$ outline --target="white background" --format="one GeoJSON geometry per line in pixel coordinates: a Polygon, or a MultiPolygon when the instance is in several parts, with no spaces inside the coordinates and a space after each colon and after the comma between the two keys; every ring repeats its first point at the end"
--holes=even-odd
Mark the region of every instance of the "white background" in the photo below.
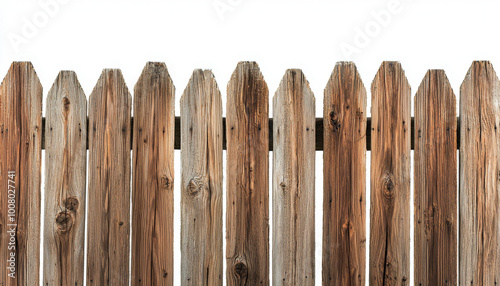
{"type": "MultiPolygon", "coordinates": [[[[161,61],[166,63],[176,88],[176,115],[179,116],[179,99],[194,68],[212,69],[217,79],[225,105],[226,85],[238,61],[247,60],[257,61],[268,84],[270,93],[270,116],[272,112],[271,98],[287,68],[302,68],[316,97],[316,115],[321,118],[323,105],[323,90],[336,62],[343,60],[355,61],[368,92],[372,79],[383,60],[397,60],[402,63],[414,94],[428,68],[437,68],[445,70],[456,94],[472,61],[488,59],[500,69],[500,3],[493,1],[430,1],[419,0],[311,1],[205,0],[161,1],[61,0],[47,10],[44,4],[53,1],[0,0],[0,74],[5,75],[12,61],[32,61],[46,93],[60,70],[75,70],[85,92],[89,95],[103,68],[120,68],[131,91],[147,61],[161,61]],[[351,54],[342,50],[348,45],[357,51],[351,54]]],[[[316,152],[316,285],[321,284],[322,172],[322,152],[316,152]]],[[[180,152],[176,150],[175,219],[175,261],[180,262],[180,152]]],[[[180,263],[175,263],[174,283],[180,286],[180,263]]],[[[369,156],[368,152],[367,170],[369,175],[369,156]]],[[[371,101],[368,93],[368,107],[371,101]]]]}

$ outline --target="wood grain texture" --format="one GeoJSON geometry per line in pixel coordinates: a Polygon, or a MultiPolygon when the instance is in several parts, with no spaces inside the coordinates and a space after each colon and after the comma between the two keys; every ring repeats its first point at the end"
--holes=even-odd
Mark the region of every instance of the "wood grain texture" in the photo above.
{"type": "Polygon", "coordinates": [[[457,162],[456,139],[457,133],[456,110],[456,99],[450,84],[443,70],[429,70],[425,76],[415,96],[415,128],[414,177],[414,224],[415,228],[414,261],[415,285],[457,285],[457,162]]]}
{"type": "Polygon", "coordinates": [[[130,163],[131,97],[120,70],[107,69],[103,71],[89,99],[89,135],[88,224],[87,285],[129,285],[129,256],[130,244],[129,240],[130,228],[130,163]]]}
{"type": "Polygon", "coordinates": [[[149,62],[145,67],[134,89],[134,114],[133,153],[133,174],[132,191],[133,195],[132,218],[132,285],[173,285],[174,246],[173,241],[174,190],[173,186],[174,174],[174,154],[173,141],[175,109],[175,89],[167,69],[164,63],[155,63],[149,62]]]}
{"type": "Polygon", "coordinates": [[[273,99],[274,134],[273,171],[273,267],[273,285],[314,285],[315,279],[314,267],[315,263],[315,218],[314,214],[315,180],[315,99],[308,82],[301,70],[287,70],[273,99]]]}
{"type": "Polygon", "coordinates": [[[410,272],[410,127],[410,113],[411,101],[410,87],[400,64],[396,62],[383,62],[372,84],[372,138],[371,169],[371,205],[370,238],[370,276],[369,281],[370,285],[408,285],[410,272]]]}
{"type": "Polygon", "coordinates": [[[459,249],[459,257],[460,285],[500,285],[500,194],[499,190],[500,172],[500,139],[498,129],[500,125],[500,82],[490,62],[474,62],[469,70],[461,87],[460,102],[460,121],[461,136],[460,165],[459,216],[460,220],[459,249]]]}
{"type": "Polygon", "coordinates": [[[42,87],[31,62],[14,62],[10,68],[0,87],[0,214],[0,257],[1,261],[0,274],[0,285],[38,285],[39,283],[41,192],[41,155],[42,113],[42,87]],[[11,254],[15,254],[15,269],[14,278],[8,277],[9,273],[7,261],[11,254]],[[9,181],[8,175],[10,171],[15,171],[15,183],[9,181]],[[9,217],[9,206],[12,202],[16,205],[12,208],[15,212],[14,216],[9,217]],[[15,197],[7,190],[12,189],[9,185],[15,186],[15,197]],[[11,233],[15,240],[14,244],[8,244],[11,240],[11,233]],[[13,245],[16,249],[10,249],[13,245]]]}
{"type": "Polygon", "coordinates": [[[268,118],[268,88],[256,62],[240,62],[232,75],[227,88],[227,171],[227,242],[226,249],[227,271],[227,285],[269,285],[269,185],[268,118]]]}
{"type": "Polygon", "coordinates": [[[47,116],[46,133],[47,147],[45,155],[45,189],[44,250],[43,285],[83,285],[84,277],[84,247],[85,225],[86,181],[86,163],[87,153],[86,149],[87,135],[87,99],[74,72],[61,71],[48,94],[47,101],[47,116]]]}
{"type": "Polygon", "coordinates": [[[325,124],[324,135],[324,143],[323,210],[323,267],[322,274],[323,285],[365,285],[366,237],[366,201],[365,197],[366,187],[366,104],[367,99],[366,90],[362,82],[355,65],[349,62],[341,62],[336,65],[324,92],[324,120],[325,124]]]}
{"type": "Polygon", "coordinates": [[[181,265],[181,285],[222,285],[223,281],[223,227],[222,212],[223,178],[222,155],[222,104],[221,95],[214,77],[211,71],[195,70],[185,90],[180,102],[181,110],[182,149],[181,153],[182,167],[181,192],[181,250],[182,254],[181,265]]]}

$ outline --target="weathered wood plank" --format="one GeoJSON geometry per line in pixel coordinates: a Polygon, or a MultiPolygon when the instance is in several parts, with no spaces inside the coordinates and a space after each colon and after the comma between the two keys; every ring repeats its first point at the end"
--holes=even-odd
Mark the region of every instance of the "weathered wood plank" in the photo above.
{"type": "Polygon", "coordinates": [[[85,204],[86,200],[86,173],[87,111],[87,99],[74,72],[61,71],[48,94],[47,101],[47,119],[46,132],[47,146],[45,158],[45,196],[43,285],[83,285],[84,277],[85,204]]]}
{"type": "Polygon", "coordinates": [[[268,171],[269,165],[268,138],[268,88],[258,66],[255,62],[240,62],[233,74],[227,88],[227,180],[227,242],[226,249],[227,271],[227,285],[269,285],[269,200],[268,171]]]}
{"type": "Polygon", "coordinates": [[[500,125],[500,82],[490,62],[474,62],[469,70],[461,87],[460,102],[460,114],[461,144],[460,157],[460,190],[459,215],[460,221],[459,232],[459,253],[460,285],[500,285],[500,193],[499,189],[500,161],[500,138],[497,130],[500,125]]]}
{"type": "Polygon", "coordinates": [[[132,285],[173,285],[173,230],[173,214],[174,210],[173,198],[174,160],[173,138],[175,109],[174,111],[175,88],[164,63],[156,63],[148,62],[134,88],[134,116],[133,153],[133,167],[132,192],[133,196],[132,213],[132,285]]]}
{"type": "Polygon", "coordinates": [[[315,175],[315,98],[304,75],[301,70],[287,70],[273,99],[274,128],[273,177],[273,285],[314,285],[315,279],[314,267],[315,263],[315,223],[314,219],[315,175]]]}
{"type": "Polygon", "coordinates": [[[14,62],[10,68],[0,87],[0,202],[0,257],[1,261],[0,274],[0,285],[38,285],[39,281],[41,189],[41,155],[42,113],[42,87],[31,62],[14,62]],[[16,262],[7,262],[13,254],[16,262]]]}
{"type": "Polygon", "coordinates": [[[337,64],[325,89],[324,106],[324,162],[323,229],[323,285],[365,285],[366,206],[365,194],[366,190],[366,107],[367,102],[366,90],[362,82],[355,65],[349,62],[342,62],[337,64]]]}
{"type": "Polygon", "coordinates": [[[130,169],[131,103],[131,97],[120,70],[109,70],[103,70],[103,72],[89,99],[89,137],[88,222],[87,285],[128,285],[129,281],[130,187],[130,169]]]}
{"type": "Polygon", "coordinates": [[[457,285],[457,168],[456,135],[457,131],[456,112],[456,99],[450,84],[443,70],[429,70],[419,88],[415,97],[415,130],[414,177],[414,208],[415,212],[414,221],[415,231],[414,260],[415,285],[457,285]]]}
{"type": "Polygon", "coordinates": [[[370,276],[369,281],[371,285],[409,285],[410,263],[410,124],[410,112],[411,102],[410,87],[400,64],[396,62],[383,62],[372,84],[372,133],[371,174],[371,205],[370,238],[370,276]]]}
{"type": "Polygon", "coordinates": [[[181,200],[181,250],[182,254],[181,265],[182,285],[222,285],[223,279],[223,244],[222,237],[223,233],[222,206],[223,184],[222,151],[222,104],[221,95],[214,77],[211,71],[195,70],[185,90],[180,102],[181,110],[182,149],[181,154],[182,163],[181,200]]]}

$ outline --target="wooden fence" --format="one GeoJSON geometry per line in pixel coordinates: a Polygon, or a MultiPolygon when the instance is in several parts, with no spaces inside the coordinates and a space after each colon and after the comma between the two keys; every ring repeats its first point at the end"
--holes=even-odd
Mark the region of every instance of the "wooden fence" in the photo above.
{"type": "Polygon", "coordinates": [[[174,260],[181,265],[182,285],[223,285],[223,196],[226,196],[226,281],[228,285],[270,285],[270,270],[274,285],[328,285],[364,285],[367,279],[371,285],[408,285],[410,281],[410,259],[414,259],[414,285],[468,285],[498,285],[500,280],[500,136],[496,129],[500,122],[500,82],[489,62],[473,62],[460,89],[460,116],[457,121],[455,96],[443,70],[429,70],[414,96],[415,118],[411,117],[412,92],[401,66],[398,62],[383,62],[371,86],[371,118],[367,118],[367,94],[354,63],[337,63],[325,89],[323,118],[315,118],[315,98],[301,70],[287,70],[273,98],[273,114],[270,120],[268,87],[256,63],[240,62],[230,80],[227,90],[227,118],[223,118],[221,94],[211,71],[195,70],[180,100],[181,117],[174,117],[175,89],[164,63],[147,63],[135,87],[133,99],[119,70],[104,70],[88,101],[73,72],[61,71],[47,96],[46,118],[42,118],[42,87],[31,63],[14,62],[0,88],[0,285],[39,285],[39,268],[43,268],[43,285],[97,285],[143,285],[172,285],[174,260]],[[315,150],[324,150],[322,278],[315,276],[315,168],[315,150]],[[174,203],[173,197],[174,169],[181,167],[181,257],[174,257],[173,224],[174,203]],[[370,215],[366,215],[366,150],[371,150],[370,215]],[[273,218],[269,218],[269,150],[273,150],[272,202],[273,218]],[[45,149],[45,201],[41,202],[41,149],[45,149]],[[223,190],[223,149],[227,149],[226,194],[223,190]],[[410,222],[414,219],[414,257],[410,257],[410,222]],[[181,148],[182,166],[174,166],[174,149],[181,148]],[[366,257],[367,218],[370,222],[369,256],[366,257]],[[272,223],[272,262],[269,247],[269,219],[272,223]],[[414,182],[410,181],[412,148],[414,152],[414,182]],[[457,181],[457,147],[459,151],[459,177],[457,181]],[[83,275],[85,255],[87,259],[87,276],[83,275]],[[413,202],[410,192],[412,182],[415,188],[413,202]],[[415,211],[413,219],[409,210],[412,203],[415,211]],[[88,241],[85,254],[85,234],[88,241]]]}

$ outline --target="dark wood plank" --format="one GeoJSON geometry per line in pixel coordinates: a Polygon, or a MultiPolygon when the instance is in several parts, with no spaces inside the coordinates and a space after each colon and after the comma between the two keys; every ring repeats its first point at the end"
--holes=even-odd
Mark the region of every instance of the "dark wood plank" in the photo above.
{"type": "Polygon", "coordinates": [[[372,84],[372,127],[371,180],[370,253],[370,273],[369,284],[374,285],[408,285],[410,272],[410,138],[411,102],[410,87],[400,64],[396,62],[383,62],[372,84]]]}
{"type": "Polygon", "coordinates": [[[417,130],[415,137],[414,170],[414,207],[415,213],[414,222],[415,230],[414,261],[415,285],[457,285],[457,174],[456,127],[456,99],[450,84],[443,70],[429,70],[419,88],[415,97],[415,130],[417,130]]]}
{"type": "Polygon", "coordinates": [[[324,106],[324,120],[325,124],[324,135],[324,167],[323,223],[323,267],[322,274],[323,285],[365,285],[366,206],[365,192],[366,188],[366,100],[366,90],[362,82],[355,65],[349,62],[342,62],[337,64],[325,89],[324,106]]]}
{"type": "Polygon", "coordinates": [[[287,70],[274,97],[273,104],[274,129],[273,176],[273,264],[273,285],[314,285],[315,279],[314,269],[315,265],[315,222],[314,218],[315,192],[315,99],[308,82],[301,70],[287,70]]]}
{"type": "Polygon", "coordinates": [[[499,189],[500,169],[500,136],[498,130],[500,123],[500,82],[490,62],[474,62],[469,70],[461,87],[460,102],[461,137],[460,164],[460,198],[459,207],[460,229],[459,240],[459,277],[461,285],[500,285],[500,193],[499,189]]]}
{"type": "Polygon", "coordinates": [[[210,70],[195,70],[185,90],[180,102],[182,123],[182,149],[181,153],[182,167],[181,192],[181,250],[182,254],[181,263],[181,284],[186,285],[223,285],[223,242],[222,197],[223,193],[222,128],[222,104],[221,95],[214,77],[210,70]]]}
{"type": "Polygon", "coordinates": [[[269,285],[269,185],[268,118],[268,90],[267,86],[257,64],[253,62],[240,62],[233,74],[227,88],[227,180],[227,242],[226,249],[227,271],[227,285],[269,285]]]}
{"type": "Polygon", "coordinates": [[[42,87],[31,62],[14,62],[10,68],[0,87],[0,231],[0,257],[1,261],[0,274],[0,285],[39,285],[41,191],[41,150],[42,120],[42,87]],[[9,260],[12,254],[15,260],[12,264],[9,260]]]}
{"type": "Polygon", "coordinates": [[[129,240],[130,228],[130,169],[131,103],[131,97],[120,70],[108,70],[103,71],[89,99],[89,143],[88,216],[87,285],[129,285],[129,256],[130,244],[129,240]]]}
{"type": "Polygon", "coordinates": [[[43,285],[84,285],[84,248],[85,226],[86,184],[86,163],[87,153],[86,149],[87,135],[87,99],[74,72],[61,71],[48,94],[47,101],[47,127],[47,147],[45,155],[45,196],[43,285]]]}

